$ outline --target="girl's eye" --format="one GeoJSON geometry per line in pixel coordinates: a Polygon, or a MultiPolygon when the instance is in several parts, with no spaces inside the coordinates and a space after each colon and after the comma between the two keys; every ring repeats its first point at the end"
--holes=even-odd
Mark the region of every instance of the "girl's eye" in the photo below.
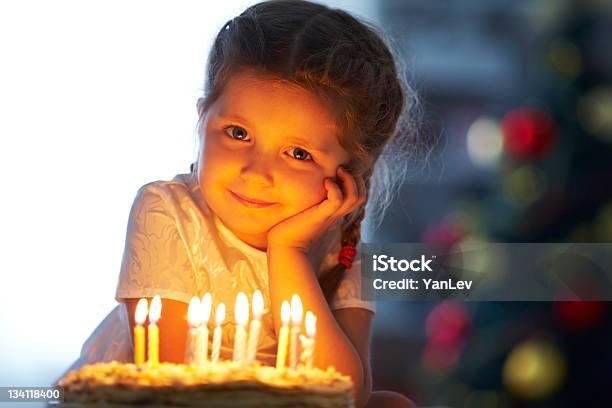
{"type": "Polygon", "coordinates": [[[248,138],[247,131],[243,128],[239,126],[228,126],[225,130],[227,134],[231,137],[235,139],[244,141],[249,139],[248,138]]]}
{"type": "Polygon", "coordinates": [[[312,160],[311,154],[302,148],[296,147],[297,148],[292,148],[288,151],[291,156],[296,159],[302,161],[307,161],[312,160]]]}

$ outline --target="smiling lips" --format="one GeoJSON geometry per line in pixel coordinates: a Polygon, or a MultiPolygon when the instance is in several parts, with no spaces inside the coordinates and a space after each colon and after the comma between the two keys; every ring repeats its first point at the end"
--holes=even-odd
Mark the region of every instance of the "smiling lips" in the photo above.
{"type": "Polygon", "coordinates": [[[276,204],[275,203],[258,200],[246,197],[236,193],[232,191],[229,191],[234,198],[245,206],[253,208],[259,208],[268,207],[274,204],[276,204]]]}

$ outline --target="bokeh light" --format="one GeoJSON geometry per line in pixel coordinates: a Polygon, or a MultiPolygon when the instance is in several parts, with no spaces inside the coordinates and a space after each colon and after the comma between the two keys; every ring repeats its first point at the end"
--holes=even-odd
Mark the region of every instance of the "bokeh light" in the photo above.
{"type": "Polygon", "coordinates": [[[567,368],[565,359],[561,351],[552,341],[543,339],[526,340],[514,348],[510,353],[503,367],[503,381],[508,390],[517,397],[526,400],[538,400],[550,397],[560,388],[565,379],[567,368]]]}
{"type": "Polygon", "coordinates": [[[503,145],[500,127],[497,121],[488,117],[481,117],[472,123],[468,130],[466,139],[467,143],[467,149],[469,157],[474,164],[481,167],[489,167],[498,163],[502,153],[503,145]]]}
{"type": "Polygon", "coordinates": [[[540,170],[533,166],[525,165],[512,169],[503,181],[503,187],[504,195],[511,201],[519,205],[529,205],[535,202],[542,196],[546,183],[546,179],[544,174],[540,170]]]}
{"type": "Polygon", "coordinates": [[[460,303],[448,302],[442,302],[434,307],[428,316],[426,322],[426,333],[429,340],[433,343],[440,345],[452,345],[461,343],[465,338],[470,326],[470,320],[469,315],[464,305],[460,303]]]}
{"type": "Polygon", "coordinates": [[[583,127],[592,135],[603,141],[612,142],[612,88],[608,87],[597,87],[586,92],[579,102],[577,112],[578,117],[583,127]]]}
{"type": "Polygon", "coordinates": [[[548,154],[553,146],[556,136],[556,126],[552,118],[548,113],[539,110],[523,108],[521,108],[508,112],[502,120],[501,126],[505,150],[512,157],[519,160],[536,160],[541,159],[548,154]]]}
{"type": "Polygon", "coordinates": [[[566,328],[573,330],[583,330],[594,326],[600,321],[606,312],[606,303],[598,301],[560,301],[554,303],[554,310],[557,320],[566,328]]]}
{"type": "Polygon", "coordinates": [[[463,350],[466,339],[470,326],[470,318],[468,312],[463,304],[447,301],[439,304],[434,307],[429,314],[426,321],[426,334],[428,339],[423,352],[422,359],[423,366],[429,371],[436,374],[444,374],[451,370],[457,363],[463,350]]]}
{"type": "Polygon", "coordinates": [[[489,285],[496,285],[505,273],[505,269],[499,264],[504,260],[498,252],[491,250],[484,250],[489,241],[486,236],[477,234],[469,234],[464,237],[461,243],[457,244],[445,264],[449,267],[460,269],[462,272],[461,277],[464,279],[471,279],[477,281],[480,288],[483,288],[489,285]],[[486,275],[486,282],[482,281],[486,275]]]}
{"type": "Polygon", "coordinates": [[[555,42],[550,48],[547,54],[547,61],[553,69],[561,75],[570,78],[574,78],[578,76],[582,67],[582,58],[580,52],[576,45],[570,42],[555,42]]]}
{"type": "Polygon", "coordinates": [[[426,228],[423,233],[422,240],[424,243],[443,244],[447,244],[452,245],[462,240],[463,232],[459,226],[455,224],[447,222],[442,222],[440,223],[431,225],[426,228]]]}

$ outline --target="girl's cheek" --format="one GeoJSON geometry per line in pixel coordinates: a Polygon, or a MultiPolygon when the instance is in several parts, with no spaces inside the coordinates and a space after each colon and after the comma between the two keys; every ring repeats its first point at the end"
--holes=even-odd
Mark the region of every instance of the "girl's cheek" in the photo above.
{"type": "Polygon", "coordinates": [[[217,135],[212,135],[207,138],[205,143],[203,152],[205,160],[215,167],[223,167],[222,164],[227,163],[228,165],[232,162],[236,160],[236,152],[234,152],[226,146],[224,145],[224,141],[219,139],[217,135]]]}
{"type": "Polygon", "coordinates": [[[287,196],[294,202],[295,206],[304,209],[320,202],[326,197],[327,193],[323,185],[324,178],[319,176],[313,177],[303,177],[295,176],[285,180],[287,196]]]}

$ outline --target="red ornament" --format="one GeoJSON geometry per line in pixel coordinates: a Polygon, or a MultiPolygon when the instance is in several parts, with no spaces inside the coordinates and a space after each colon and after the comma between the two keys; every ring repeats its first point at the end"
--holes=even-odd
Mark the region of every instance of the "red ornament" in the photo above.
{"type": "Polygon", "coordinates": [[[452,302],[442,302],[434,307],[429,314],[426,320],[426,333],[428,338],[431,343],[441,347],[453,346],[462,344],[467,336],[471,325],[469,314],[465,307],[461,304],[452,302]]]}
{"type": "Polygon", "coordinates": [[[556,126],[551,116],[545,112],[533,109],[521,108],[512,111],[506,114],[501,123],[501,128],[506,152],[515,159],[532,161],[540,159],[550,152],[557,135],[556,126]]]}
{"type": "Polygon", "coordinates": [[[606,314],[607,302],[599,301],[559,301],[554,304],[555,313],[562,325],[571,330],[580,330],[587,329],[594,326],[601,321],[602,317],[606,314]]]}

